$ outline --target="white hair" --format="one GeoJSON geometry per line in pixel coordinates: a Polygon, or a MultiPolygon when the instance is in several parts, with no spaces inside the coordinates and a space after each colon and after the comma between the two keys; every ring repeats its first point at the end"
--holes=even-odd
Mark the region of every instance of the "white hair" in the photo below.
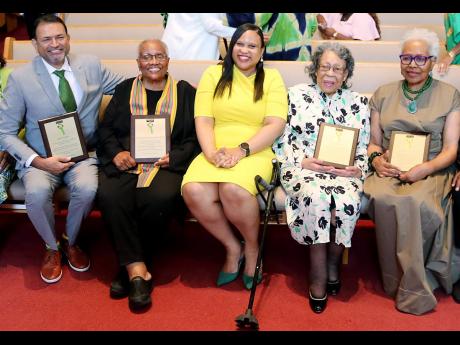
{"type": "Polygon", "coordinates": [[[405,33],[401,42],[401,51],[405,43],[409,41],[415,41],[413,40],[421,41],[419,40],[425,41],[428,45],[429,50],[429,54],[433,56],[437,59],[439,54],[439,47],[440,43],[439,38],[436,33],[427,29],[421,28],[415,28],[410,30],[405,33]]]}
{"type": "Polygon", "coordinates": [[[158,43],[162,46],[164,50],[166,55],[169,56],[168,48],[167,44],[163,41],[159,39],[144,39],[138,46],[138,50],[139,52],[141,48],[144,44],[152,42],[154,43],[158,43]]]}

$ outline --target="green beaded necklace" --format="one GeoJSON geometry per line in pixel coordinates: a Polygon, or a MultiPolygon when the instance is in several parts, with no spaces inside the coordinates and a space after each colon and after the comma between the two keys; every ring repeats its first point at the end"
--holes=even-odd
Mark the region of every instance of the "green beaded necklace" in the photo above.
{"type": "Polygon", "coordinates": [[[417,105],[416,101],[422,93],[428,89],[431,86],[433,78],[429,75],[423,86],[418,90],[414,91],[409,88],[407,80],[404,80],[402,84],[402,89],[405,97],[410,101],[408,105],[407,106],[407,111],[411,114],[415,114],[417,111],[417,105]],[[413,97],[409,96],[409,93],[417,96],[413,97]]]}

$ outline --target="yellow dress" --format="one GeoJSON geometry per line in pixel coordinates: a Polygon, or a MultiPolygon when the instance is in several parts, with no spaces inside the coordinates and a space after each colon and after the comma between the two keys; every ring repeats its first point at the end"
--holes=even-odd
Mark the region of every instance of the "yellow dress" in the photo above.
{"type": "MultiPolygon", "coordinates": [[[[263,86],[264,92],[263,98],[255,103],[253,101],[255,74],[249,77],[241,73],[237,67],[233,67],[233,80],[231,97],[228,97],[228,89],[226,89],[222,97],[213,98],[214,91],[222,73],[222,65],[215,65],[208,68],[204,73],[199,83],[195,100],[195,117],[202,116],[213,117],[216,148],[227,147],[236,147],[241,143],[247,141],[256,134],[263,125],[264,117],[273,116],[287,120],[287,92],[280,73],[275,69],[265,69],[265,77],[263,86]]],[[[265,149],[240,160],[233,168],[218,168],[208,162],[202,153],[194,159],[183,178],[182,186],[190,182],[227,182],[234,183],[244,188],[254,195],[257,193],[254,181],[254,176],[259,175],[267,181],[271,178],[272,165],[270,160],[275,157],[270,146],[265,149]]]]}

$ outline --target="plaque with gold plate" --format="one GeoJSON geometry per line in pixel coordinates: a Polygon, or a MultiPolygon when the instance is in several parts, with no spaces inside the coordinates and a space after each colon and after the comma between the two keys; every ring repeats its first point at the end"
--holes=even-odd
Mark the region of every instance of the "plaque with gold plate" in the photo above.
{"type": "Polygon", "coordinates": [[[170,125],[170,115],[165,113],[155,115],[131,115],[131,138],[130,147],[131,155],[137,163],[153,163],[155,162],[167,154],[170,150],[170,138],[171,134],[170,125]]]}
{"type": "Polygon", "coordinates": [[[428,160],[429,147],[431,135],[428,133],[422,133],[420,132],[414,133],[402,131],[393,131],[390,138],[389,157],[389,162],[398,168],[403,172],[409,171],[413,167],[428,160]]]}
{"type": "Polygon", "coordinates": [[[85,141],[77,112],[71,112],[43,119],[38,121],[39,126],[45,148],[48,157],[57,156],[71,157],[71,161],[77,162],[88,158],[88,154],[85,141]]]}
{"type": "Polygon", "coordinates": [[[339,168],[343,168],[354,165],[357,143],[360,129],[333,124],[321,123],[319,133],[315,149],[314,157],[321,160],[326,164],[339,168]]]}

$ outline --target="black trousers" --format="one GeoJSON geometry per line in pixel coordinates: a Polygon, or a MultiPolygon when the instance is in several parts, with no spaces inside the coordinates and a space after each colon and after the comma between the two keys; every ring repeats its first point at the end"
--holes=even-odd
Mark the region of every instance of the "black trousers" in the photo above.
{"type": "Polygon", "coordinates": [[[149,256],[151,245],[155,238],[155,234],[163,231],[174,212],[179,211],[184,203],[180,194],[180,187],[182,180],[182,175],[161,168],[148,188],[136,188],[138,176],[134,174],[124,173],[116,177],[109,177],[101,170],[99,174],[98,205],[102,213],[103,218],[110,231],[113,244],[121,267],[134,262],[150,262],[149,256]]]}
{"type": "Polygon", "coordinates": [[[454,229],[454,234],[455,246],[460,249],[460,191],[455,191],[455,189],[452,190],[453,202],[453,209],[454,229]]]}

